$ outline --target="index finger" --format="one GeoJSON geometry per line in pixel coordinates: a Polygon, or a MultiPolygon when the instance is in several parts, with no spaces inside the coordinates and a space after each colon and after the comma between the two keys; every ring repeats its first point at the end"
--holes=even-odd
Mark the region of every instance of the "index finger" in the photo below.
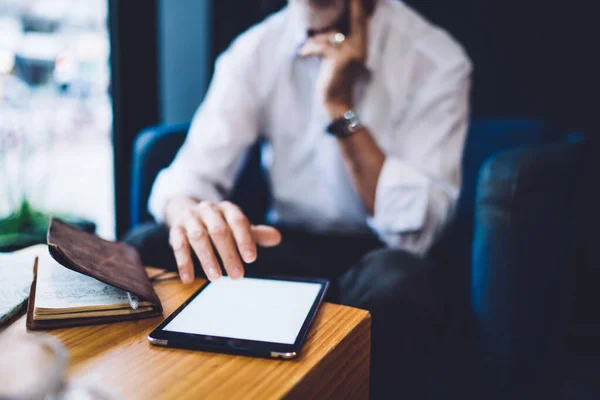
{"type": "Polygon", "coordinates": [[[363,6],[363,0],[351,0],[350,5],[350,29],[351,35],[357,35],[364,36],[366,28],[366,23],[367,19],[365,10],[363,6]]]}
{"type": "Polygon", "coordinates": [[[231,229],[239,251],[243,260],[247,263],[252,263],[256,260],[257,254],[256,244],[252,235],[251,226],[249,220],[243,213],[239,207],[229,202],[224,202],[219,204],[224,216],[231,229]]]}
{"type": "Polygon", "coordinates": [[[181,227],[175,227],[170,230],[170,235],[169,239],[171,247],[172,247],[182,282],[186,284],[193,282],[194,276],[193,262],[191,256],[189,243],[185,233],[181,227]]]}

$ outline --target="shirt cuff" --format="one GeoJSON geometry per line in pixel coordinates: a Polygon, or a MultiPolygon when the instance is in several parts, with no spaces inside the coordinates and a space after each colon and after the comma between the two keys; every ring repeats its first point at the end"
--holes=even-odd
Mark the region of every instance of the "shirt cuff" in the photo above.
{"type": "Polygon", "coordinates": [[[205,201],[221,202],[224,198],[219,192],[214,185],[196,177],[176,174],[169,170],[165,169],[159,173],[153,186],[148,205],[148,211],[158,223],[164,222],[166,215],[166,209],[169,201],[175,197],[180,196],[186,196],[205,201]]]}
{"type": "Polygon", "coordinates": [[[380,174],[376,190],[374,216],[367,219],[367,224],[381,237],[391,234],[397,234],[418,231],[424,226],[427,214],[428,196],[430,185],[428,177],[400,159],[393,157],[387,157],[380,174]]]}

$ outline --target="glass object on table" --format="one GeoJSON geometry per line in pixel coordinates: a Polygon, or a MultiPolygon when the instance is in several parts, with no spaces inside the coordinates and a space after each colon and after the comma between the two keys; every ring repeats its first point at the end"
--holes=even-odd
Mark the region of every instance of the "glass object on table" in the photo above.
{"type": "Polygon", "coordinates": [[[0,398],[20,400],[31,399],[44,399],[58,396],[64,390],[64,379],[68,363],[67,352],[60,342],[48,336],[29,335],[8,331],[0,335],[0,398]]]}
{"type": "Polygon", "coordinates": [[[69,382],[67,378],[68,362],[68,352],[61,342],[52,336],[41,334],[27,334],[10,328],[4,332],[0,333],[0,399],[23,400],[117,400],[116,396],[100,387],[100,383],[83,380],[69,382]]]}

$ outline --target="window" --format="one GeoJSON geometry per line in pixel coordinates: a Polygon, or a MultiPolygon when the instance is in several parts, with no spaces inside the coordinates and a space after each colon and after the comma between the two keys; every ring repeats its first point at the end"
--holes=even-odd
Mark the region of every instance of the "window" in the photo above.
{"type": "Polygon", "coordinates": [[[110,43],[107,25],[108,0],[0,0],[0,219],[17,210],[25,199],[36,209],[49,213],[93,222],[99,235],[110,239],[114,237],[114,193],[112,132],[112,111],[110,91],[110,43]]]}

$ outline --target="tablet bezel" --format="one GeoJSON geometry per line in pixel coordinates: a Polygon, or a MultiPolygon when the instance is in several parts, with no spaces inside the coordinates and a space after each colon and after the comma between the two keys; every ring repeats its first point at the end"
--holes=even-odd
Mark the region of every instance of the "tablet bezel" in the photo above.
{"type": "Polygon", "coordinates": [[[329,284],[328,279],[316,278],[292,277],[256,277],[251,278],[269,280],[320,284],[321,288],[313,303],[293,344],[276,343],[206,335],[167,331],[163,329],[185,308],[212,283],[208,282],[204,285],[170,315],[156,328],[149,334],[148,339],[152,344],[161,346],[219,352],[225,353],[275,358],[290,359],[299,354],[300,350],[326,294],[329,284]]]}

